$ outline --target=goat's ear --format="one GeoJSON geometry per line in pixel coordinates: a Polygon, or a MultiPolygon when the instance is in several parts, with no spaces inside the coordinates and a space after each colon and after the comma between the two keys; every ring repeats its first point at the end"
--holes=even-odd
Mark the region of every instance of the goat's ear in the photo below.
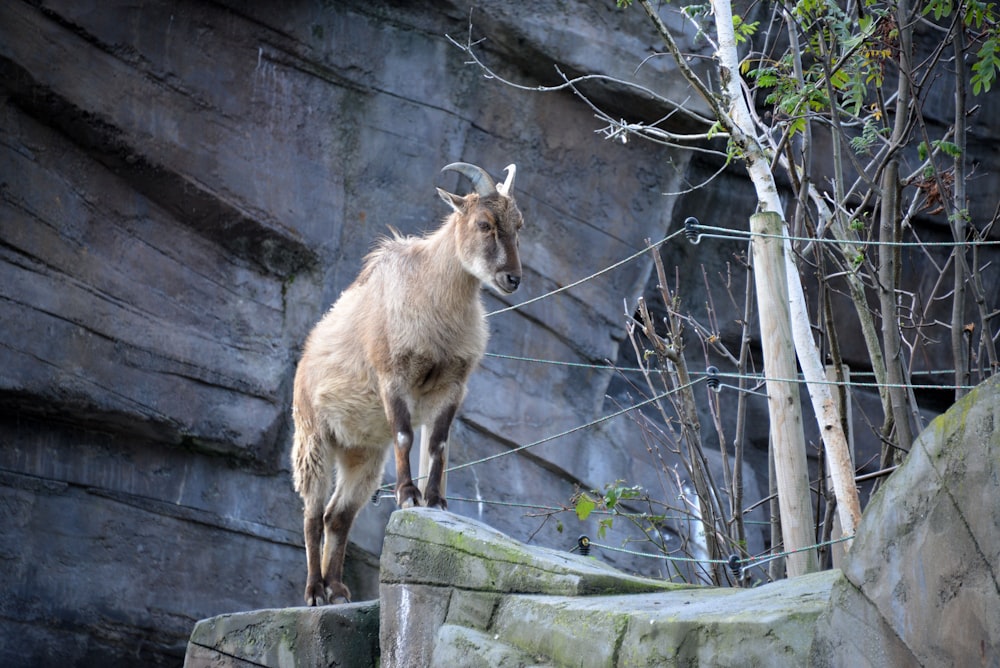
{"type": "Polygon", "coordinates": [[[461,212],[464,201],[463,197],[450,193],[440,188],[436,188],[437,192],[442,200],[448,204],[454,211],[461,212]]]}

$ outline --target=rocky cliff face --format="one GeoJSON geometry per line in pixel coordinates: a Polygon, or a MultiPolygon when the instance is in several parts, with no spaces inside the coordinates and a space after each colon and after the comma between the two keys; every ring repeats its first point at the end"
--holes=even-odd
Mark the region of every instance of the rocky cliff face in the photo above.
{"type": "MultiPolygon", "coordinates": [[[[645,237],[662,237],[672,216],[659,193],[682,175],[648,146],[623,147],[591,140],[589,113],[568,94],[543,96],[518,93],[483,78],[443,36],[467,31],[468,7],[253,4],[14,2],[0,8],[2,194],[0,265],[3,364],[0,372],[3,568],[4,663],[104,663],[175,663],[194,620],[220,612],[299,602],[304,579],[300,507],[287,475],[290,381],[304,334],[353,277],[373,240],[391,225],[413,234],[434,226],[444,214],[433,187],[457,188],[457,178],[438,176],[440,166],[461,158],[498,172],[510,161],[519,163],[518,199],[526,215],[524,296],[535,296],[636,251],[645,237]]],[[[473,380],[451,461],[469,461],[593,418],[610,372],[489,360],[473,380]]],[[[639,262],[568,296],[491,319],[494,352],[572,361],[596,361],[615,356],[621,295],[632,296],[645,281],[648,266],[639,262]]],[[[549,503],[565,500],[590,463],[581,455],[560,461],[583,442],[578,439],[493,467],[451,476],[451,492],[457,497],[549,503]]],[[[388,503],[366,509],[353,535],[351,586],[359,597],[371,596],[388,503]]],[[[478,14],[491,36],[507,44],[495,58],[511,77],[532,79],[503,55],[547,31],[548,18],[515,30],[515,17],[478,14]]],[[[621,16],[607,9],[588,9],[561,28],[565,44],[599,33],[607,41],[621,16]]],[[[511,529],[522,526],[522,512],[486,507],[481,516],[511,529]]],[[[623,58],[625,51],[608,43],[585,57],[623,58]]],[[[507,305],[487,295],[490,311],[507,305]]],[[[477,503],[455,509],[480,515],[477,503]]]]}
{"type": "MultiPolygon", "coordinates": [[[[716,168],[652,145],[599,141],[591,112],[569,91],[543,94],[511,88],[484,77],[444,35],[467,38],[471,6],[463,3],[115,3],[7,2],[0,6],[0,430],[1,619],[3,664],[174,664],[194,620],[225,612],[298,603],[304,578],[299,508],[287,471],[290,383],[298,350],[309,328],[354,276],[370,243],[390,225],[412,234],[432,227],[444,213],[432,188],[456,188],[456,177],[437,174],[442,165],[461,158],[498,173],[511,160],[519,164],[518,199],[527,219],[521,247],[526,271],[519,300],[541,295],[618,261],[671,231],[686,214],[739,228],[753,205],[752,192],[737,172],[722,177],[713,191],[667,198],[716,168]]],[[[623,336],[622,298],[632,303],[649,281],[650,260],[645,256],[567,292],[490,319],[492,353],[584,364],[569,367],[491,356],[475,376],[453,438],[451,463],[468,463],[579,426],[611,411],[612,370],[589,366],[618,358],[623,336]]],[[[530,86],[558,82],[558,72],[600,72],[652,85],[669,97],[687,98],[664,58],[633,69],[655,39],[639,12],[618,12],[608,3],[501,3],[471,12],[474,38],[497,73],[530,86]]],[[[621,477],[644,486],[659,484],[654,465],[630,423],[619,419],[450,476],[451,508],[525,539],[564,549],[594,525],[568,522],[566,534],[499,502],[564,504],[578,483],[588,489],[621,477]]],[[[348,583],[359,598],[375,596],[377,560],[390,502],[366,508],[352,536],[348,583]]],[[[720,242],[709,249],[680,242],[664,251],[683,276],[716,275],[740,246],[720,242]]],[[[625,115],[658,116],[650,100],[615,87],[594,87],[594,98],[625,115]]],[[[655,573],[647,562],[611,555],[621,567],[655,573]]],[[[760,498],[760,475],[748,468],[749,497],[760,498]]],[[[997,160],[989,137],[983,143],[984,161],[997,160]]],[[[750,440],[766,447],[764,420],[750,440]]],[[[486,294],[490,312],[509,304],[486,294]]]]}

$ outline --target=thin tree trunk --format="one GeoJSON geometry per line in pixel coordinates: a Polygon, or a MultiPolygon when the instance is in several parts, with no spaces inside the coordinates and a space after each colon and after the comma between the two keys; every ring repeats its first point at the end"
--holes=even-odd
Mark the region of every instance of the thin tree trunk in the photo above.
{"type": "Polygon", "coordinates": [[[734,442],[734,464],[732,498],[732,514],[737,527],[737,539],[741,545],[747,545],[745,522],[743,515],[743,483],[742,470],[748,394],[744,391],[748,382],[746,376],[750,342],[749,329],[754,303],[754,295],[752,283],[747,279],[745,294],[744,309],[741,330],[741,341],[738,367],[740,392],[738,396],[734,442]]]}
{"type": "Polygon", "coordinates": [[[970,360],[972,332],[965,329],[964,323],[966,303],[967,266],[965,258],[968,213],[966,207],[966,171],[965,167],[966,153],[966,83],[964,31],[965,23],[964,5],[960,4],[958,10],[959,16],[955,26],[953,47],[955,56],[955,137],[960,152],[954,158],[954,180],[952,224],[953,239],[958,244],[954,250],[955,256],[951,324],[951,336],[952,352],[955,368],[955,400],[958,400],[968,392],[964,387],[970,384],[970,360]]]}
{"type": "MultiPolygon", "coordinates": [[[[908,452],[912,442],[912,432],[910,424],[910,402],[906,392],[896,291],[898,282],[900,253],[898,248],[900,213],[900,187],[897,158],[893,156],[888,161],[881,177],[880,186],[882,193],[879,234],[880,241],[878,275],[883,344],[889,393],[896,438],[897,450],[893,460],[899,460],[900,451],[908,452]]],[[[899,72],[893,129],[889,142],[893,146],[899,146],[906,131],[912,92],[907,74],[911,71],[912,33],[908,0],[897,0],[895,21],[899,27],[899,72]]]]}
{"type": "MultiPolygon", "coordinates": [[[[912,442],[912,431],[910,426],[909,405],[904,379],[896,288],[898,277],[899,247],[895,245],[898,241],[899,200],[898,161],[893,157],[886,166],[881,183],[883,196],[880,221],[879,278],[880,309],[882,316],[882,332],[886,363],[888,388],[896,437],[896,447],[908,453],[912,442]]],[[[898,461],[898,456],[892,458],[898,461]]]]}

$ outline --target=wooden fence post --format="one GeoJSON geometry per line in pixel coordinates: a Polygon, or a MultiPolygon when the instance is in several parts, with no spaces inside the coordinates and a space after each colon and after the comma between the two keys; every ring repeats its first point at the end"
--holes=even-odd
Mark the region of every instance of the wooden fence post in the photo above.
{"type": "MultiPolygon", "coordinates": [[[[778,498],[784,550],[789,551],[800,550],[814,544],[814,524],[811,503],[799,387],[790,319],[788,290],[782,236],[783,221],[778,213],[768,211],[755,214],[750,218],[754,266],[753,272],[759,308],[760,331],[769,408],[770,428],[778,490],[778,498]]],[[[790,578],[819,569],[815,549],[791,553],[787,559],[787,573],[790,578]]]]}

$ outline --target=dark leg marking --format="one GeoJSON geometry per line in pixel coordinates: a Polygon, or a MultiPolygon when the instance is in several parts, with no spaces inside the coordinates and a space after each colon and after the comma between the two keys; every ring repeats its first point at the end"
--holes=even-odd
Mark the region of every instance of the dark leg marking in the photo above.
{"type": "Polygon", "coordinates": [[[433,425],[429,446],[430,450],[431,463],[428,480],[425,490],[427,507],[436,507],[442,509],[447,509],[447,502],[441,494],[441,485],[444,467],[444,460],[450,428],[457,411],[457,405],[453,404],[445,408],[437,417],[433,425]]]}
{"type": "Polygon", "coordinates": [[[394,434],[394,445],[397,479],[395,492],[397,504],[400,508],[408,508],[420,505],[421,496],[419,490],[413,482],[410,465],[410,455],[413,439],[413,433],[410,413],[405,401],[401,396],[395,396],[390,400],[389,411],[390,421],[394,434]]]}

